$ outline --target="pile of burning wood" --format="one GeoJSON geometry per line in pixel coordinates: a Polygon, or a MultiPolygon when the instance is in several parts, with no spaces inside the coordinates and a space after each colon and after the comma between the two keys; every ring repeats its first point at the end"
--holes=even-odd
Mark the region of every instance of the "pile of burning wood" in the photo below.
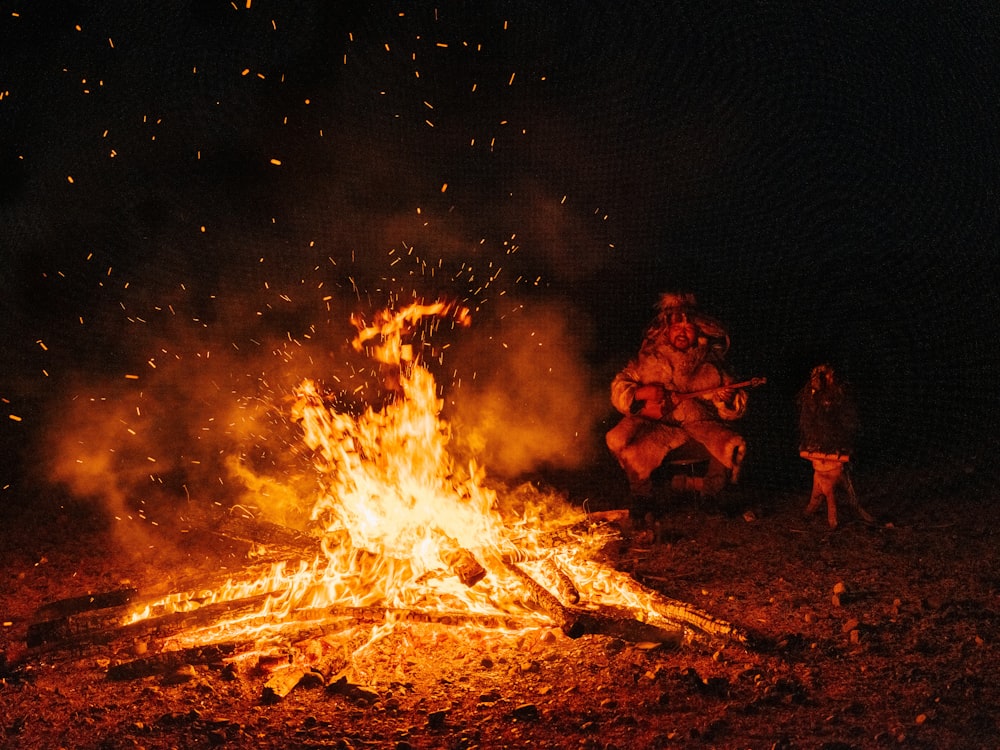
{"type": "Polygon", "coordinates": [[[331,410],[320,387],[307,380],[296,391],[291,417],[299,426],[316,475],[316,495],[305,532],[277,525],[242,512],[240,506],[207,526],[217,542],[245,545],[241,570],[164,584],[153,590],[120,589],[54,602],[39,609],[27,633],[29,662],[83,653],[100,653],[112,680],[171,673],[198,663],[233,665],[252,658],[268,666],[264,697],[280,698],[303,681],[338,686],[353,654],[405,623],[511,631],[559,627],[569,638],[598,633],[631,641],[676,644],[702,639],[746,642],[745,635],[729,624],[643,586],[602,559],[605,550],[620,541],[619,514],[595,515],[533,497],[503,498],[484,484],[481,471],[456,467],[448,451],[449,428],[441,419],[435,380],[401,340],[424,318],[449,316],[459,323],[468,322],[467,310],[439,302],[379,314],[370,326],[359,320],[355,348],[369,352],[392,377],[395,393],[384,407],[356,416],[331,410]]]}
{"type": "MultiPolygon", "coordinates": [[[[123,588],[51,602],[38,609],[28,629],[25,667],[90,656],[105,667],[109,680],[131,680],[157,675],[182,680],[195,664],[215,664],[223,676],[252,659],[262,679],[262,700],[280,700],[298,685],[324,685],[329,690],[360,690],[344,680],[353,654],[399,625],[417,623],[431,626],[513,632],[557,627],[572,638],[594,633],[638,643],[654,643],[677,647],[690,643],[747,643],[746,635],[737,628],[691,606],[654,592],[609,565],[594,564],[606,586],[618,588],[617,594],[636,603],[631,607],[589,602],[571,577],[556,563],[558,549],[588,536],[597,546],[618,543],[618,513],[596,514],[551,536],[553,554],[543,560],[503,560],[503,585],[520,590],[525,606],[520,613],[493,613],[435,607],[338,606],[277,609],[273,605],[288,593],[277,589],[216,601],[213,592],[231,586],[234,576],[205,576],[178,590],[179,581],[146,591],[123,588]]],[[[282,561],[248,561],[236,578],[281,581],[272,575],[275,567],[294,567],[317,552],[316,540],[292,529],[234,514],[210,533],[223,543],[244,545],[247,550],[267,548],[282,561]]],[[[468,551],[461,550],[450,571],[441,571],[466,587],[475,587],[489,574],[468,551]]]]}

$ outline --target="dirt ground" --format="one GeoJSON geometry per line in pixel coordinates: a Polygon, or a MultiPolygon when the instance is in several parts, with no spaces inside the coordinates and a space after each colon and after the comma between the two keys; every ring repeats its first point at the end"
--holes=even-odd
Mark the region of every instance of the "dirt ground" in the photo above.
{"type": "MultiPolygon", "coordinates": [[[[1000,579],[996,467],[944,460],[916,471],[898,469],[854,477],[859,495],[878,523],[866,525],[844,509],[840,528],[831,532],[822,516],[803,517],[806,491],[745,486],[714,502],[674,497],[665,508],[653,543],[626,532],[613,562],[648,586],[755,633],[760,640],[752,645],[696,643],[672,648],[596,635],[572,639],[552,628],[503,635],[419,624],[403,627],[357,658],[347,687],[298,686],[281,701],[263,700],[264,673],[250,664],[235,669],[219,660],[142,678],[110,680],[106,668],[123,655],[96,651],[50,655],[25,648],[27,629],[37,609],[48,602],[130,586],[141,589],[163,576],[163,565],[200,567],[213,556],[190,546],[187,561],[127,553],[116,542],[114,518],[51,491],[26,498],[7,488],[0,534],[0,748],[522,748],[990,748],[1000,744],[1000,579]]],[[[564,479],[569,497],[598,506],[608,478],[580,475],[564,479]]]]}

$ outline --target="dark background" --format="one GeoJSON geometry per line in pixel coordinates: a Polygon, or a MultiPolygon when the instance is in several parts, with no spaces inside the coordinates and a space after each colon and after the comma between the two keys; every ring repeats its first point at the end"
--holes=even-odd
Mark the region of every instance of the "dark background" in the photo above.
{"type": "MultiPolygon", "coordinates": [[[[596,443],[613,418],[605,402],[607,381],[635,349],[659,291],[686,288],[731,329],[733,369],[741,376],[766,375],[770,383],[754,392],[745,428],[755,455],[748,478],[776,482],[796,466],[793,398],[813,365],[830,361],[852,383],[862,407],[861,467],[918,463],[938,453],[970,460],[991,455],[998,409],[998,149],[1000,13],[994,3],[961,3],[942,11],[933,5],[668,2],[336,3],[323,0],[144,2],[3,2],[0,23],[0,204],[2,388],[8,489],[22,481],[19,459],[37,459],[46,445],[73,401],[121,399],[124,375],[149,371],[149,359],[205,364],[211,352],[226,351],[230,391],[277,389],[275,372],[304,341],[338,358],[349,335],[346,313],[444,293],[471,305],[483,331],[521,338],[536,306],[562,310],[579,360],[575,375],[601,396],[586,440],[596,443]],[[232,354],[267,349],[270,365],[232,354]]],[[[499,367],[505,348],[480,350],[475,368],[499,367]]]]}

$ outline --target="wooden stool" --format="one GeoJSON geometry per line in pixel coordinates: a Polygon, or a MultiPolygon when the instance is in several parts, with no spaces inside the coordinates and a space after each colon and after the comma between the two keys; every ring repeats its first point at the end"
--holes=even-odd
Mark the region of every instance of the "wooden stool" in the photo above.
{"type": "Polygon", "coordinates": [[[830,528],[836,528],[838,524],[836,497],[837,486],[842,486],[845,490],[848,504],[866,523],[874,523],[875,519],[860,506],[853,485],[846,469],[850,459],[850,455],[839,453],[826,453],[815,451],[801,450],[800,456],[810,461],[814,470],[811,496],[805,512],[809,514],[816,513],[825,501],[827,508],[827,517],[830,528]]]}

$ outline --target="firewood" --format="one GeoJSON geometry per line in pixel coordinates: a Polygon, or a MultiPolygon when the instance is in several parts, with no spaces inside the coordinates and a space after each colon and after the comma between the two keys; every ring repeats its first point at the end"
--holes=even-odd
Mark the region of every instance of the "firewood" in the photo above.
{"type": "Polygon", "coordinates": [[[391,617],[397,621],[457,627],[471,625],[486,629],[502,629],[519,630],[538,623],[513,615],[480,613],[464,611],[440,610],[422,610],[371,606],[358,608],[352,607],[334,607],[326,610],[331,617],[347,617],[359,624],[377,624],[391,617]]]}
{"type": "Polygon", "coordinates": [[[546,572],[551,574],[555,578],[557,591],[560,597],[566,600],[571,604],[577,604],[580,600],[580,594],[575,585],[563,569],[550,557],[545,560],[543,567],[546,572]]]}
{"type": "MultiPolygon", "coordinates": [[[[64,599],[44,604],[34,614],[28,627],[27,646],[32,647],[73,637],[84,631],[97,631],[115,627],[146,606],[150,606],[176,592],[187,592],[185,599],[197,603],[199,592],[215,591],[224,586],[235,576],[231,571],[178,580],[168,579],[140,592],[133,587],[64,599]]],[[[240,580],[263,579],[272,573],[273,564],[256,564],[239,571],[240,580]]]]}
{"type": "MultiPolygon", "coordinates": [[[[593,514],[582,520],[538,535],[534,542],[538,547],[552,551],[567,547],[578,550],[583,540],[591,548],[600,549],[621,539],[621,527],[616,521],[618,513],[614,512],[606,517],[599,514],[593,514]]],[[[526,562],[533,558],[518,555],[507,559],[517,562],[526,562]]]]}
{"type": "Polygon", "coordinates": [[[225,616],[236,616],[250,614],[261,609],[268,598],[281,593],[275,592],[232,601],[226,601],[208,605],[186,612],[176,612],[153,618],[126,623],[133,607],[112,608],[93,613],[85,613],[42,623],[36,623],[28,629],[27,643],[30,648],[36,648],[51,644],[56,648],[75,647],[96,644],[107,644],[119,638],[160,638],[179,633],[190,628],[208,626],[225,616]]]}
{"type": "Polygon", "coordinates": [[[301,684],[311,686],[326,686],[348,667],[352,655],[370,639],[371,635],[370,627],[354,627],[352,622],[352,626],[339,630],[334,634],[325,633],[293,642],[293,650],[308,668],[308,672],[303,678],[301,684]]]}
{"type": "Polygon", "coordinates": [[[346,672],[341,672],[327,685],[326,690],[329,695],[342,695],[355,702],[370,705],[376,702],[379,697],[377,693],[372,690],[363,687],[349,681],[346,672]]]}
{"type": "Polygon", "coordinates": [[[118,607],[131,603],[138,595],[138,590],[130,587],[110,591],[68,598],[45,604],[34,613],[33,622],[40,622],[61,619],[75,614],[114,607],[118,607]]]}
{"type": "MultiPolygon", "coordinates": [[[[670,628],[677,625],[682,626],[686,642],[703,642],[709,644],[721,642],[736,643],[749,647],[755,644],[757,636],[741,629],[726,621],[709,614],[690,604],[670,598],[640,583],[628,574],[607,566],[600,566],[600,573],[612,586],[622,592],[631,592],[636,600],[645,600],[650,608],[640,616],[642,621],[670,628]]],[[[600,564],[589,560],[585,565],[592,568],[600,564]]]]}
{"type": "Polygon", "coordinates": [[[505,567],[518,579],[530,594],[534,602],[552,619],[556,626],[560,628],[569,636],[575,638],[583,634],[578,627],[576,622],[567,609],[555,596],[536,581],[515,563],[506,563],[505,567]]]}
{"type": "MultiPolygon", "coordinates": [[[[505,568],[512,573],[529,594],[531,601],[570,637],[592,634],[610,635],[634,642],[642,641],[674,643],[681,632],[686,640],[723,640],[749,644],[749,636],[730,624],[683,602],[677,601],[649,589],[624,574],[604,572],[613,576],[618,587],[631,590],[649,602],[650,610],[638,619],[634,613],[614,608],[567,606],[517,565],[509,562],[505,568]]],[[[164,640],[189,630],[210,628],[229,619],[244,618],[263,611],[265,602],[280,591],[204,606],[189,612],[178,612],[123,625],[130,607],[114,607],[35,624],[29,631],[29,644],[35,654],[121,642],[164,640]]],[[[508,615],[432,610],[428,611],[373,606],[369,607],[334,607],[299,610],[286,622],[275,625],[286,642],[340,632],[350,624],[378,624],[391,617],[397,621],[455,626],[473,624],[481,627],[518,629],[539,624],[534,620],[508,615]]],[[[131,668],[122,667],[122,673],[153,668],[156,661],[152,659],[147,666],[141,661],[131,668]]],[[[162,656],[165,663],[172,657],[162,656]]]]}
{"type": "Polygon", "coordinates": [[[230,515],[227,519],[213,529],[212,534],[219,538],[232,540],[268,548],[286,550],[288,558],[313,556],[321,551],[320,540],[316,537],[276,523],[241,515],[230,515]]]}
{"type": "Polygon", "coordinates": [[[349,661],[349,654],[341,653],[330,653],[310,668],[310,671],[318,676],[321,684],[325,685],[329,684],[336,674],[345,668],[349,661]]]}
{"type": "Polygon", "coordinates": [[[639,621],[629,612],[616,608],[602,607],[596,610],[586,609],[571,609],[576,635],[600,635],[618,638],[633,643],[655,643],[675,647],[680,646],[684,638],[683,628],[679,625],[657,625],[639,621]]]}
{"type": "Polygon", "coordinates": [[[250,644],[239,644],[235,642],[228,642],[164,652],[154,655],[112,665],[107,670],[108,680],[123,681],[163,674],[176,670],[183,665],[208,664],[224,659],[250,647],[250,644]]]}
{"type": "Polygon", "coordinates": [[[486,571],[469,550],[460,546],[458,542],[440,531],[436,536],[439,541],[441,550],[441,557],[451,572],[461,580],[463,584],[471,588],[485,577],[486,571]]]}
{"type": "Polygon", "coordinates": [[[474,586],[485,577],[486,571],[468,550],[459,548],[444,556],[444,561],[464,585],[468,587],[474,586]]]}
{"type": "Polygon", "coordinates": [[[288,695],[299,683],[309,670],[300,666],[291,665],[274,671],[264,685],[261,698],[264,703],[270,704],[278,702],[288,695]]]}

